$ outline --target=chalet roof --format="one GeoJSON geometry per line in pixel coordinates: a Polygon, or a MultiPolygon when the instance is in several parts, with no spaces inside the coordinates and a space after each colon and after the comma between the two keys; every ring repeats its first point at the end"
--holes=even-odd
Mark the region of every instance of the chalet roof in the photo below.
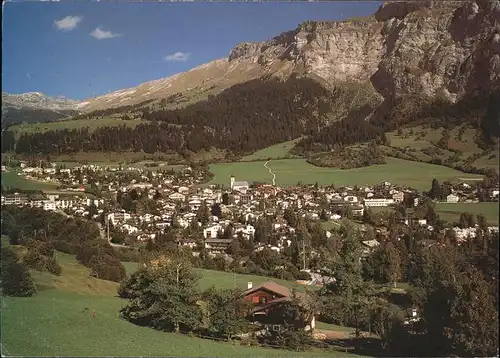
{"type": "Polygon", "coordinates": [[[218,244],[229,244],[234,240],[230,239],[224,239],[212,238],[209,238],[205,239],[206,244],[207,243],[218,244]]]}
{"type": "Polygon", "coordinates": [[[234,186],[249,186],[249,185],[248,181],[235,181],[233,185],[234,186]]]}
{"type": "Polygon", "coordinates": [[[268,282],[245,291],[244,295],[246,296],[250,294],[258,291],[262,289],[276,293],[281,296],[284,297],[289,297],[291,294],[290,290],[287,288],[272,281],[268,281],[268,282]]]}
{"type": "Polygon", "coordinates": [[[269,309],[270,307],[282,302],[291,300],[290,299],[290,297],[280,297],[282,298],[277,298],[266,303],[255,307],[250,311],[252,314],[269,309]]]}

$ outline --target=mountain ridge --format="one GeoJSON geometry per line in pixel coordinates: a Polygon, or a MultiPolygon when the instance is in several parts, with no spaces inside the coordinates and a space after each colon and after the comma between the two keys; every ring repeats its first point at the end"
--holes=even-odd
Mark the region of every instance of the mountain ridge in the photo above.
{"type": "Polygon", "coordinates": [[[411,94],[419,94],[433,98],[441,98],[452,103],[464,96],[481,88],[496,88],[500,80],[500,3],[496,0],[479,0],[466,3],[426,1],[394,2],[384,3],[372,16],[338,21],[305,21],[296,28],[262,42],[244,42],[233,47],[228,56],[196,67],[186,72],[86,100],[78,106],[83,112],[136,104],[145,100],[157,100],[181,93],[185,103],[192,103],[218,93],[232,85],[261,77],[270,74],[285,79],[293,73],[320,78],[329,86],[334,88],[346,82],[369,83],[381,101],[411,94]]]}
{"type": "Polygon", "coordinates": [[[260,42],[243,42],[233,47],[227,56],[198,66],[188,71],[84,100],[73,102],[74,109],[84,112],[134,105],[150,100],[159,100],[174,96],[179,97],[179,101],[171,103],[172,107],[182,106],[206,99],[234,85],[269,75],[285,79],[293,73],[320,80],[324,86],[331,89],[349,83],[358,83],[372,88],[372,95],[380,102],[414,94],[441,99],[454,103],[462,97],[481,88],[496,88],[500,82],[500,2],[496,0],[478,0],[465,3],[428,1],[390,2],[382,4],[376,12],[369,16],[338,21],[305,21],[292,30],[284,32],[268,40],[260,42]]]}
{"type": "Polygon", "coordinates": [[[37,122],[58,120],[67,118],[81,113],[76,109],[79,101],[66,98],[61,96],[57,97],[51,97],[39,92],[30,92],[19,94],[10,94],[6,92],[2,92],[2,124],[18,123],[23,121],[30,122],[37,122]]]}

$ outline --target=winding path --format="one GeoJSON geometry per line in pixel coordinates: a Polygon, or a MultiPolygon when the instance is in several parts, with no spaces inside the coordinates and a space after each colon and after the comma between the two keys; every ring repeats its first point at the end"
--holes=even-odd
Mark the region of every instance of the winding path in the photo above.
{"type": "Polygon", "coordinates": [[[271,168],[266,165],[270,162],[268,161],[266,161],[264,165],[264,167],[268,169],[270,175],[271,174],[273,176],[272,181],[272,185],[275,186],[275,183],[276,175],[273,173],[271,168]]]}
{"type": "MultiPolygon", "coordinates": [[[[126,245],[116,244],[111,242],[111,238],[109,241],[108,239],[105,231],[103,228],[101,223],[93,221],[94,222],[97,224],[99,231],[99,233],[102,239],[108,241],[109,245],[113,247],[122,247],[127,248],[130,247],[126,245]]],[[[68,218],[74,218],[74,216],[68,214],[62,210],[59,209],[55,211],[62,215],[63,215],[68,218]]]]}

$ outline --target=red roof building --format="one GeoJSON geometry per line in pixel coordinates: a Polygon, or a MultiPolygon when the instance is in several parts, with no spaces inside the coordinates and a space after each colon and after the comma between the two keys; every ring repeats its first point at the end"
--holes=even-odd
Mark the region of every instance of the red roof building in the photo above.
{"type": "MultiPolygon", "coordinates": [[[[250,282],[249,287],[244,293],[244,298],[249,301],[252,302],[253,306],[249,313],[249,319],[253,322],[262,325],[268,329],[279,330],[283,326],[282,303],[292,300],[292,293],[288,288],[271,281],[269,281],[257,287],[252,287],[250,282]]],[[[305,319],[298,324],[307,330],[314,329],[315,325],[315,319],[314,314],[307,314],[305,319]]],[[[303,300],[307,297],[302,293],[297,293],[298,300],[303,300]]]]}

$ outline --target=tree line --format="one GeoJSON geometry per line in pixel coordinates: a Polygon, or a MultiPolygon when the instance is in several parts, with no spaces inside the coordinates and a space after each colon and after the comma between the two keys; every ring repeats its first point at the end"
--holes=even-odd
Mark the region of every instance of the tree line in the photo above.
{"type": "Polygon", "coordinates": [[[480,134],[475,140],[481,148],[485,149],[492,146],[496,138],[500,137],[500,90],[496,89],[489,93],[477,93],[463,97],[454,104],[443,100],[434,100],[421,96],[414,95],[393,99],[387,99],[379,106],[375,110],[369,121],[366,121],[367,111],[352,111],[348,117],[338,123],[333,123],[312,133],[312,135],[299,141],[296,146],[296,152],[313,152],[328,151],[345,145],[377,139],[381,144],[389,145],[383,133],[394,130],[406,125],[431,124],[434,128],[443,127],[448,128],[467,123],[478,130],[480,134]]]}
{"type": "MultiPolygon", "coordinates": [[[[302,78],[291,78],[286,81],[280,81],[276,79],[259,79],[233,86],[207,101],[202,101],[184,108],[170,110],[142,107],[136,110],[142,118],[153,123],[139,125],[134,128],[126,127],[101,127],[92,131],[87,128],[81,129],[63,129],[48,131],[41,133],[23,133],[16,142],[16,153],[55,154],[83,151],[144,151],[148,153],[161,152],[197,152],[215,147],[239,154],[249,152],[301,136],[322,124],[324,117],[330,109],[328,91],[313,80],[302,78]]],[[[4,143],[4,148],[13,148],[13,143],[4,143]]]]}
{"type": "MultiPolygon", "coordinates": [[[[381,339],[381,350],[393,356],[442,356],[453,354],[468,356],[490,356],[495,354],[498,345],[497,324],[498,234],[490,234],[481,224],[478,236],[459,246],[452,236],[433,233],[416,228],[380,241],[381,245],[366,256],[361,242],[374,233],[362,232],[347,223],[333,231],[330,237],[311,235],[292,211],[288,211],[286,217],[297,226],[297,250],[291,255],[289,264],[297,270],[305,253],[308,267],[319,267],[324,274],[335,278],[318,291],[308,292],[301,302],[292,299],[289,306],[284,306],[285,325],[281,333],[269,332],[259,338],[247,321],[248,307],[239,290],[210,290],[206,293],[200,291],[198,285],[199,277],[193,272],[192,267],[204,267],[204,258],[194,258],[189,249],[175,245],[175,235],[171,230],[168,240],[157,240],[151,250],[142,252],[138,271],[121,283],[119,295],[130,303],[121,310],[122,317],[136,324],[169,331],[193,332],[225,338],[230,338],[242,333],[248,334],[247,339],[299,350],[307,349],[312,342],[312,335],[297,325],[297,318],[311,311],[318,312],[320,321],[353,327],[357,337],[366,331],[375,332],[381,339]],[[391,291],[394,284],[403,280],[411,286],[402,294],[391,291]],[[416,308],[421,319],[415,322],[406,322],[410,317],[408,310],[416,308]],[[309,254],[311,246],[315,247],[320,261],[314,263],[314,257],[309,254]],[[427,244],[433,236],[433,245],[427,244]]],[[[260,257],[252,256],[255,264],[267,269],[267,273],[289,268],[283,256],[262,249],[260,257]]],[[[233,259],[232,267],[217,267],[225,272],[247,266],[232,246],[228,251],[233,259]]],[[[266,229],[257,224],[255,242],[268,240],[266,229]]],[[[220,256],[213,261],[225,260],[220,256]]],[[[397,233],[397,225],[391,228],[397,233]]]]}
{"type": "Polygon", "coordinates": [[[90,275],[103,279],[119,282],[126,276],[125,269],[118,259],[114,250],[106,241],[100,237],[99,229],[96,223],[88,220],[71,218],[60,214],[47,211],[40,208],[22,207],[14,205],[3,205],[2,210],[2,234],[8,236],[11,245],[20,245],[26,247],[27,252],[23,257],[23,261],[27,266],[41,271],[45,270],[57,275],[61,274],[61,268],[55,258],[55,250],[76,256],[78,261],[90,269],[90,275]]]}

